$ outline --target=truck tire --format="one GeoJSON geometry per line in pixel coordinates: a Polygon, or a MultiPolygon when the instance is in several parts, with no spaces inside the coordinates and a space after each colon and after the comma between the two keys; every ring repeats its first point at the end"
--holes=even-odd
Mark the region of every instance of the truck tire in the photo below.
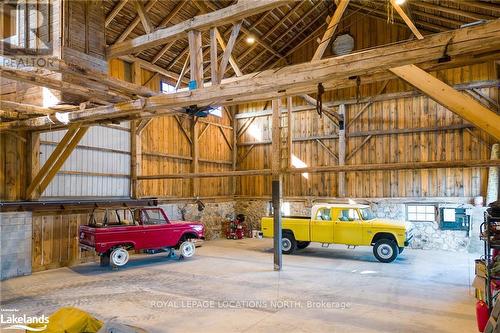
{"type": "Polygon", "coordinates": [[[307,248],[310,244],[310,242],[308,241],[298,241],[297,244],[297,248],[299,249],[303,249],[307,248]]]}
{"type": "Polygon", "coordinates": [[[192,257],[195,253],[195,248],[196,248],[194,243],[189,241],[185,241],[183,242],[182,242],[179,248],[180,255],[184,257],[184,258],[188,258],[192,257]]]}
{"type": "Polygon", "coordinates": [[[399,249],[395,241],[388,239],[381,239],[374,244],[373,251],[374,255],[378,261],[385,263],[389,263],[395,260],[399,253],[399,249]]]}
{"type": "Polygon", "coordinates": [[[109,266],[110,262],[110,258],[109,253],[104,253],[100,255],[100,266],[103,267],[109,266]]]}
{"type": "Polygon", "coordinates": [[[110,255],[110,259],[113,266],[116,267],[120,267],[125,265],[129,260],[129,254],[127,250],[125,248],[121,247],[116,247],[118,248],[113,249],[110,255]]]}
{"type": "Polygon", "coordinates": [[[291,254],[295,251],[297,247],[297,243],[292,232],[284,232],[282,235],[282,243],[281,245],[283,254],[291,254]]]}

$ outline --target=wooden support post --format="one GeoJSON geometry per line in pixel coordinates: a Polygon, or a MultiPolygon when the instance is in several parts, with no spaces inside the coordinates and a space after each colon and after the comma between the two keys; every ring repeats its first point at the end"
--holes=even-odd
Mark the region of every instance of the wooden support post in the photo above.
{"type": "Polygon", "coordinates": [[[272,196],[274,236],[273,238],[274,258],[274,270],[279,271],[282,269],[282,231],[281,218],[282,183],[281,160],[280,145],[281,141],[280,128],[281,123],[280,118],[280,99],[272,100],[272,159],[271,163],[272,169],[272,196]]]}
{"type": "MultiPolygon", "coordinates": [[[[339,126],[338,155],[339,166],[345,165],[346,155],[346,143],[345,122],[345,104],[341,104],[339,107],[339,114],[344,120],[339,122],[339,126]]],[[[339,172],[338,177],[338,197],[345,197],[346,193],[346,177],[345,172],[339,172]]]]}
{"type": "Polygon", "coordinates": [[[191,81],[196,81],[196,88],[203,88],[203,63],[202,40],[202,35],[200,31],[192,30],[188,32],[189,49],[190,55],[190,69],[191,81]]]}
{"type": "MultiPolygon", "coordinates": [[[[235,171],[237,170],[238,146],[237,145],[237,127],[238,119],[236,119],[237,110],[237,106],[232,106],[231,108],[232,122],[233,129],[232,136],[232,143],[233,147],[232,154],[232,170],[235,171]]],[[[237,191],[237,177],[233,176],[231,179],[231,193],[233,196],[236,195],[237,191]]]]}
{"type": "Polygon", "coordinates": [[[35,132],[29,132],[28,136],[27,145],[28,149],[27,154],[27,176],[26,183],[31,184],[35,178],[40,169],[40,137],[39,133],[35,132]]]}
{"type": "Polygon", "coordinates": [[[210,31],[210,57],[211,75],[211,79],[212,85],[216,85],[216,84],[220,83],[219,78],[218,70],[219,68],[218,64],[217,43],[216,34],[217,36],[216,28],[212,28],[210,31]]]}
{"type": "MultiPolygon", "coordinates": [[[[191,118],[191,144],[192,162],[191,169],[192,173],[199,173],[199,139],[198,141],[199,133],[198,118],[191,118]]],[[[192,182],[192,196],[195,197],[199,196],[199,179],[193,177],[192,182]]]]}
{"type": "Polygon", "coordinates": [[[135,84],[142,86],[142,79],[141,66],[139,62],[136,61],[132,63],[132,79],[135,84]]]}
{"type": "Polygon", "coordinates": [[[292,103],[292,98],[290,95],[287,99],[287,123],[288,125],[287,132],[288,158],[288,168],[292,168],[292,153],[293,141],[292,134],[293,130],[292,109],[293,108],[292,103]]]}
{"type": "Polygon", "coordinates": [[[135,199],[139,198],[142,192],[141,189],[140,182],[137,177],[141,175],[142,165],[142,151],[141,132],[139,131],[140,119],[135,121],[131,121],[131,185],[131,197],[135,199]]]}

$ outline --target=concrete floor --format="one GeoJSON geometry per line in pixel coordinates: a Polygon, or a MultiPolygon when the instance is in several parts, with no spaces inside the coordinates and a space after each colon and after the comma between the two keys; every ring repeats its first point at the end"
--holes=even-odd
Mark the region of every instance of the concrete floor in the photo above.
{"type": "Polygon", "coordinates": [[[117,271],[101,268],[94,263],[42,272],[1,282],[1,308],[17,308],[27,314],[49,314],[62,306],[74,306],[90,312],[100,319],[107,320],[116,317],[123,323],[139,326],[152,332],[285,332],[419,332],[445,333],[476,332],[475,324],[473,291],[468,287],[473,277],[473,254],[415,250],[407,249],[393,264],[381,264],[374,259],[370,248],[347,250],[344,245],[326,249],[315,244],[296,255],[284,256],[284,270],[279,273],[272,270],[271,240],[250,239],[238,241],[223,240],[206,242],[193,258],[184,261],[166,260],[164,254],[150,255],[134,255],[127,266],[117,271]],[[275,300],[289,301],[271,304],[275,300]]]}

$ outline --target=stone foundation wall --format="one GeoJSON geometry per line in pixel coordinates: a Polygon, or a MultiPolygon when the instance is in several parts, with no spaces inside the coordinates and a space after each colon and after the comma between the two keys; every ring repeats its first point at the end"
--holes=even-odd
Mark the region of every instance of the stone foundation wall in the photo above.
{"type": "Polygon", "coordinates": [[[19,212],[13,213],[0,213],[0,279],[2,280],[18,276],[27,275],[31,274],[32,268],[32,217],[31,213],[19,212]]]}
{"type": "MultiPolygon", "coordinates": [[[[483,216],[484,208],[476,208],[466,202],[454,202],[455,207],[465,207],[470,208],[472,212],[471,218],[472,226],[468,236],[467,231],[440,230],[439,222],[414,222],[414,238],[410,248],[421,249],[434,249],[454,251],[465,251],[481,253],[483,244],[479,239],[479,227],[483,220],[483,216]]],[[[371,201],[370,205],[377,217],[399,220],[406,220],[406,203],[397,200],[383,199],[371,201]]],[[[260,228],[260,218],[269,215],[269,201],[262,200],[244,201],[237,200],[235,205],[236,213],[241,213],[246,215],[248,220],[252,222],[254,228],[260,228]]],[[[290,215],[309,216],[311,207],[313,203],[301,201],[290,202],[290,215]]],[[[445,205],[446,198],[440,201],[429,202],[429,204],[445,205]]]]}
{"type": "Polygon", "coordinates": [[[207,240],[215,239],[224,237],[224,230],[221,229],[224,222],[234,219],[235,205],[234,201],[229,202],[224,202],[206,203],[203,211],[198,211],[198,205],[193,203],[181,203],[160,205],[166,212],[170,219],[175,220],[182,220],[183,218],[187,221],[199,221],[205,225],[206,231],[205,236],[207,240]]]}

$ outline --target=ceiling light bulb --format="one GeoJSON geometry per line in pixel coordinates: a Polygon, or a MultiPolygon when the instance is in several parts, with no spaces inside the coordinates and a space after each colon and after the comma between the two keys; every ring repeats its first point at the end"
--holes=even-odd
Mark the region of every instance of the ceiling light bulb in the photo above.
{"type": "Polygon", "coordinates": [[[253,44],[255,42],[255,38],[253,36],[249,36],[246,38],[246,42],[249,44],[253,44]]]}
{"type": "Polygon", "coordinates": [[[405,3],[406,0],[395,0],[395,2],[397,5],[401,5],[405,3]]]}

